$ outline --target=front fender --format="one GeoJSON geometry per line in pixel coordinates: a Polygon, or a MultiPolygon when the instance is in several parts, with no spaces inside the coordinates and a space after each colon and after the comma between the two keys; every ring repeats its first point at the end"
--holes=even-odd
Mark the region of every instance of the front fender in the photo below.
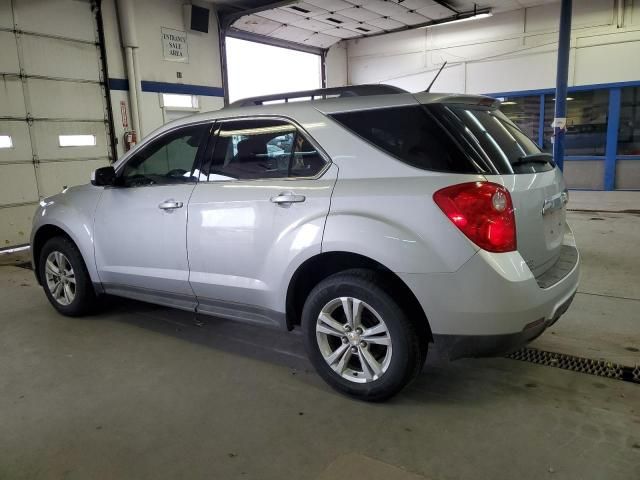
{"type": "MultiPolygon", "coordinates": [[[[47,226],[54,226],[65,232],[77,246],[83,258],[92,282],[96,283],[100,282],[95,263],[94,254],[94,213],[101,195],[103,188],[87,185],[67,189],[59,194],[43,199],[35,212],[31,237],[31,249],[35,257],[35,241],[40,231],[47,226]]],[[[34,267],[37,259],[33,259],[34,267]]]]}

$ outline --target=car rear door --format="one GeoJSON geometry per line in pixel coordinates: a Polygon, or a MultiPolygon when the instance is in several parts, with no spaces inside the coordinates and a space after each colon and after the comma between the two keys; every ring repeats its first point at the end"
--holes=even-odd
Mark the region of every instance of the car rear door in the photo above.
{"type": "Polygon", "coordinates": [[[203,178],[194,189],[188,209],[189,221],[187,231],[191,286],[198,299],[198,311],[257,323],[278,324],[284,321],[284,301],[283,282],[290,268],[303,257],[307,257],[320,252],[324,223],[329,210],[331,193],[337,177],[337,168],[328,162],[315,143],[291,122],[283,119],[257,118],[220,122],[203,166],[203,178]]]}

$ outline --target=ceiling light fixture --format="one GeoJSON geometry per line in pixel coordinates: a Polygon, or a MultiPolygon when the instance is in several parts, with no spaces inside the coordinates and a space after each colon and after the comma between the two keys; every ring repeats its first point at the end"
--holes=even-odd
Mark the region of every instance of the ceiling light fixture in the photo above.
{"type": "Polygon", "coordinates": [[[433,26],[441,25],[480,19],[487,18],[492,16],[492,12],[490,8],[477,8],[477,4],[474,4],[473,10],[458,12],[454,9],[450,9],[456,13],[449,17],[431,21],[426,24],[417,26],[419,28],[425,28],[433,26]]]}
{"type": "Polygon", "coordinates": [[[491,17],[492,15],[491,11],[486,11],[486,12],[471,14],[467,16],[463,16],[463,14],[436,22],[428,26],[436,26],[455,23],[481,19],[491,17]]]}

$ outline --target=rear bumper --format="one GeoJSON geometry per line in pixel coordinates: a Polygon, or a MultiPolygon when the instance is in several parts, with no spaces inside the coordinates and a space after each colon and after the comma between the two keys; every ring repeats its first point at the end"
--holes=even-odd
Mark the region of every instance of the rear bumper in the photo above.
{"type": "Polygon", "coordinates": [[[557,321],[562,314],[566,312],[573,300],[573,294],[561,307],[553,318],[545,321],[534,322],[522,331],[510,334],[494,335],[434,335],[434,342],[439,352],[451,360],[466,357],[486,357],[506,355],[518,350],[541,335],[547,328],[557,321]]]}
{"type": "Polygon", "coordinates": [[[573,244],[572,236],[569,231],[564,243],[567,255],[572,256],[571,265],[558,261],[558,268],[564,269],[552,282],[542,282],[535,278],[518,252],[496,254],[480,251],[456,272],[439,274],[399,274],[416,296],[423,308],[430,324],[437,350],[452,359],[467,356],[486,356],[503,354],[517,349],[538,336],[569,308],[578,286],[580,258],[573,244]]]}

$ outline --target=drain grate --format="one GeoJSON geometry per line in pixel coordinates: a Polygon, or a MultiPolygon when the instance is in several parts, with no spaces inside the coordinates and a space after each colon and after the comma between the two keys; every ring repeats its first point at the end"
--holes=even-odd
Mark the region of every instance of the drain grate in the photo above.
{"type": "Polygon", "coordinates": [[[526,347],[511,354],[507,358],[574,371],[582,373],[636,383],[640,383],[640,366],[630,367],[615,363],[602,360],[597,360],[570,355],[544,351],[533,348],[526,347]]]}

